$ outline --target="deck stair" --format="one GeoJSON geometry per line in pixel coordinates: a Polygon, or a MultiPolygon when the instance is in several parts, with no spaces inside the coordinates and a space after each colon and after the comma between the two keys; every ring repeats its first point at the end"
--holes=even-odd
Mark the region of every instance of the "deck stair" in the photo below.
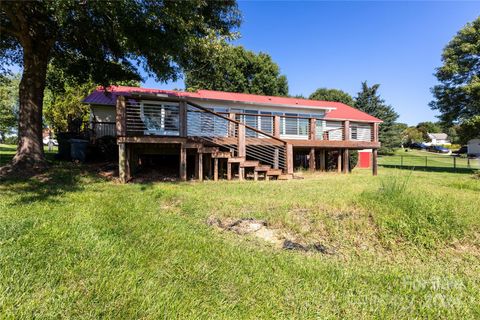
{"type": "Polygon", "coordinates": [[[219,172],[225,163],[226,165],[227,179],[231,179],[235,172],[240,180],[253,176],[254,180],[262,177],[267,180],[284,176],[290,169],[288,159],[291,159],[291,148],[286,141],[236,120],[230,116],[226,116],[191,102],[187,102],[186,135],[191,142],[198,142],[202,144],[197,149],[198,154],[208,155],[207,159],[213,160],[214,174],[214,180],[218,179],[219,172]]]}

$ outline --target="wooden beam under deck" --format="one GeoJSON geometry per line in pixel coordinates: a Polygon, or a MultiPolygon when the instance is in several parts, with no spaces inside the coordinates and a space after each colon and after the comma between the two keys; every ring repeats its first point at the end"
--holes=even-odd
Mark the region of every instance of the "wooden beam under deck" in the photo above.
{"type": "Polygon", "coordinates": [[[356,141],[343,141],[321,140],[303,140],[287,139],[285,140],[295,148],[303,147],[304,148],[310,148],[314,147],[319,148],[329,148],[336,149],[340,148],[357,149],[371,149],[380,148],[380,142],[356,141]]]}

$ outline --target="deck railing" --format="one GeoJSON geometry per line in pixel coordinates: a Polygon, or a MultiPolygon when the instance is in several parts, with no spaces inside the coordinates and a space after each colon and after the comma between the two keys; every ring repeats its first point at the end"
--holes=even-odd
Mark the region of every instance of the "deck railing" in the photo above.
{"type": "MultiPolygon", "coordinates": [[[[194,118],[189,112],[190,118],[187,122],[186,127],[196,131],[197,136],[219,136],[225,133],[227,125],[232,126],[231,121],[241,123],[250,128],[246,133],[246,137],[264,139],[272,137],[277,139],[298,140],[352,141],[373,142],[378,142],[378,125],[371,123],[326,120],[321,118],[312,118],[296,116],[268,114],[214,112],[214,110],[199,106],[206,110],[198,109],[199,119],[194,118]]],[[[154,101],[134,99],[130,97],[125,100],[125,134],[132,136],[154,135],[159,136],[181,136],[181,125],[182,117],[180,113],[179,101],[154,101]]]]}
{"type": "Polygon", "coordinates": [[[257,160],[272,167],[288,171],[287,156],[288,148],[286,142],[269,134],[249,125],[236,120],[234,117],[228,117],[224,114],[220,114],[196,104],[187,103],[187,135],[188,137],[201,139],[210,143],[230,150],[235,157],[244,157],[248,160],[257,160]]]}

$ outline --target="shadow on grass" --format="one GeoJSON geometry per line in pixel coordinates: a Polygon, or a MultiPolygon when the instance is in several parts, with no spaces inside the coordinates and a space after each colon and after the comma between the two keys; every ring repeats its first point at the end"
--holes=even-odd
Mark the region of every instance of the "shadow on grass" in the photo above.
{"type": "Polygon", "coordinates": [[[403,166],[397,165],[379,164],[379,166],[387,168],[392,168],[412,171],[413,170],[417,171],[434,172],[460,173],[463,173],[470,174],[480,169],[472,168],[460,168],[440,167],[430,166],[424,167],[426,166],[403,166]]]}
{"type": "Polygon", "coordinates": [[[85,169],[85,167],[71,163],[58,163],[53,165],[45,172],[31,177],[25,176],[4,177],[0,178],[0,189],[3,194],[18,197],[15,202],[19,204],[27,204],[39,201],[50,201],[52,202],[59,201],[58,197],[67,193],[82,191],[84,188],[81,182],[82,178],[89,178],[93,180],[102,180],[102,179],[85,169]]]}

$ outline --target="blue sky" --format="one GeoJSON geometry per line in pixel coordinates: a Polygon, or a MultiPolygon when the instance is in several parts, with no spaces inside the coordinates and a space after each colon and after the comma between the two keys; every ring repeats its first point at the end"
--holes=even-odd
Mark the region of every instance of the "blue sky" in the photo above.
{"type": "MultiPolygon", "coordinates": [[[[243,23],[240,29],[241,37],[236,43],[256,52],[262,51],[269,53],[287,77],[291,94],[302,94],[307,96],[319,87],[338,88],[354,95],[359,91],[361,81],[367,80],[370,84],[381,83],[380,93],[387,103],[391,104],[400,115],[399,121],[413,125],[421,121],[436,120],[435,113],[428,106],[428,102],[432,100],[430,89],[437,81],[433,75],[435,68],[441,65],[441,53],[443,48],[465,24],[480,15],[480,2],[358,2],[240,1],[239,6],[243,15],[243,23]]],[[[147,79],[143,86],[169,89],[176,88],[183,88],[183,82],[157,83],[152,79],[147,79]]]]}

